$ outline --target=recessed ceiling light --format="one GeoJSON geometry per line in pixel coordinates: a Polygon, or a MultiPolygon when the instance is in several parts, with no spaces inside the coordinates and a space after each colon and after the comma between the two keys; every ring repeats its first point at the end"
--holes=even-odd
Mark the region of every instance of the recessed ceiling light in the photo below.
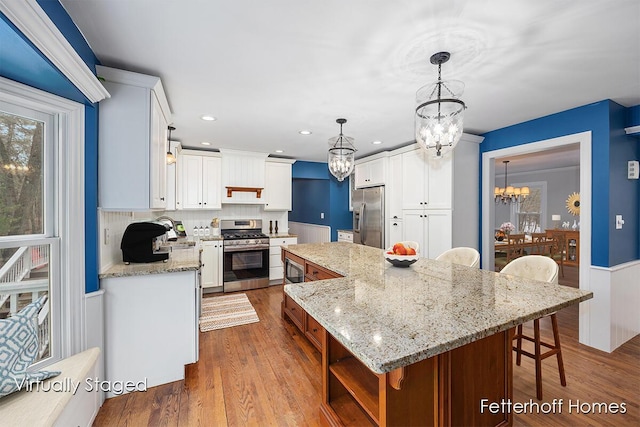
{"type": "Polygon", "coordinates": [[[208,114],[206,114],[201,116],[201,119],[207,121],[215,121],[216,119],[217,118],[213,116],[208,114]]]}
{"type": "Polygon", "coordinates": [[[301,130],[300,129],[299,134],[304,135],[308,135],[312,134],[312,132],[308,130],[301,130]]]}
{"type": "Polygon", "coordinates": [[[201,145],[209,146],[212,144],[209,142],[201,142],[201,145]]]}
{"type": "Polygon", "coordinates": [[[284,151],[285,150],[277,149],[279,150],[275,150],[275,153],[283,153],[284,151]]]}
{"type": "Polygon", "coordinates": [[[373,146],[374,145],[378,145],[382,144],[382,141],[378,140],[374,140],[376,141],[372,141],[373,146]]]}

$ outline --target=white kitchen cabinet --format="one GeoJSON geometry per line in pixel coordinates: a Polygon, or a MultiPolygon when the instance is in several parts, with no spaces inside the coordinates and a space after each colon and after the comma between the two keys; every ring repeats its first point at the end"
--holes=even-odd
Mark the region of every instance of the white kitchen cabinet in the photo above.
{"type": "Polygon", "coordinates": [[[416,241],[419,245],[419,249],[421,257],[433,259],[446,250],[451,249],[452,245],[452,214],[451,210],[405,210],[403,214],[404,236],[404,240],[416,241]]]}
{"type": "Polygon", "coordinates": [[[222,161],[217,153],[194,154],[193,150],[182,150],[179,155],[177,163],[178,179],[177,186],[178,190],[176,204],[177,209],[221,209],[221,165],[222,161]]]}
{"type": "Polygon", "coordinates": [[[209,241],[202,241],[202,250],[201,281],[201,285],[204,290],[216,290],[212,288],[218,288],[222,292],[223,282],[223,240],[211,240],[209,241]]]}
{"type": "MultiPolygon", "coordinates": [[[[392,219],[388,221],[388,227],[389,239],[385,247],[387,248],[398,242],[405,240],[403,234],[403,223],[402,219],[392,219]]],[[[406,240],[411,240],[410,238],[406,240]]]]}
{"type": "Polygon", "coordinates": [[[355,165],[355,184],[356,188],[361,188],[373,186],[383,185],[385,184],[386,164],[387,158],[381,158],[360,163],[355,165]]]}
{"type": "MultiPolygon", "coordinates": [[[[167,166],[167,184],[166,211],[176,211],[176,196],[177,174],[177,162],[167,166]]],[[[180,143],[176,141],[170,141],[170,150],[176,157],[180,143]]]]}
{"type": "Polygon", "coordinates": [[[353,232],[349,231],[344,231],[338,230],[338,234],[337,239],[338,242],[346,242],[353,243],[353,232]]]}
{"type": "Polygon", "coordinates": [[[98,152],[99,206],[104,209],[119,210],[135,210],[166,209],[167,174],[166,153],[168,147],[167,128],[171,120],[171,114],[161,81],[156,77],[100,66],[96,66],[98,77],[104,78],[103,84],[112,96],[99,103],[99,137],[98,152]]]}
{"type": "Polygon", "coordinates": [[[278,159],[277,161],[265,161],[265,187],[262,194],[265,202],[264,211],[290,211],[292,208],[292,166],[293,160],[282,160],[278,159]]]}
{"type": "MultiPolygon", "coordinates": [[[[197,286],[197,271],[193,270],[173,273],[106,278],[100,280],[100,286],[104,291],[105,340],[104,345],[105,379],[111,383],[131,381],[146,381],[147,388],[184,379],[185,365],[198,361],[198,304],[199,290],[197,286]]],[[[107,395],[112,398],[113,393],[107,395]]]]}
{"type": "Polygon", "coordinates": [[[403,209],[452,209],[452,159],[433,159],[421,149],[417,149],[402,154],[402,203],[403,209]]]}
{"type": "Polygon", "coordinates": [[[275,237],[270,239],[269,277],[269,280],[282,280],[284,276],[283,264],[281,257],[281,246],[286,245],[293,245],[297,244],[297,237],[293,237],[279,238],[275,237]]]}
{"type": "Polygon", "coordinates": [[[388,205],[388,217],[393,220],[397,220],[402,218],[403,202],[403,159],[402,154],[397,154],[389,157],[389,162],[388,177],[386,186],[385,195],[388,205]]]}
{"type": "Polygon", "coordinates": [[[265,164],[268,154],[226,149],[220,149],[222,156],[222,203],[237,204],[264,204],[265,202],[262,193],[265,187],[265,164]]]}

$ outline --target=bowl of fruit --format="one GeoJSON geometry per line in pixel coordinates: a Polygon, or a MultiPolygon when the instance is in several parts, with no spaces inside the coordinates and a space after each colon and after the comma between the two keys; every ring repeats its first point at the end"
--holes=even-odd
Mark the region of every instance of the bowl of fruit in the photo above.
{"type": "Polygon", "coordinates": [[[392,247],[385,250],[384,256],[386,260],[396,267],[407,267],[416,262],[419,258],[419,246],[417,242],[411,241],[405,241],[394,244],[392,247]]]}

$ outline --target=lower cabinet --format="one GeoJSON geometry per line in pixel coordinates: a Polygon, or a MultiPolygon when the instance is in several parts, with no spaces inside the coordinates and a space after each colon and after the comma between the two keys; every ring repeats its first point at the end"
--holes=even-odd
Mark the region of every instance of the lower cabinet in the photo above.
{"type": "MultiPolygon", "coordinates": [[[[396,219],[390,219],[388,223],[389,242],[384,246],[387,248],[398,242],[405,240],[403,232],[403,224],[402,220],[396,219]]],[[[410,238],[406,240],[411,240],[410,238]]]]}
{"type": "Polygon", "coordinates": [[[292,245],[297,244],[297,237],[278,238],[274,237],[270,239],[269,280],[282,280],[284,276],[283,264],[281,256],[281,246],[286,245],[292,245]]]}
{"type": "Polygon", "coordinates": [[[421,257],[433,259],[445,251],[452,247],[452,212],[449,210],[403,210],[404,240],[413,241],[418,242],[421,257]]]}
{"type": "Polygon", "coordinates": [[[208,291],[215,290],[219,287],[221,292],[223,285],[223,240],[216,240],[212,241],[203,241],[202,246],[201,287],[208,291]]]}
{"type": "Polygon", "coordinates": [[[346,231],[342,231],[338,230],[338,236],[337,241],[342,242],[348,242],[353,243],[353,232],[346,231]]]}
{"type": "MultiPolygon", "coordinates": [[[[145,381],[147,388],[184,379],[185,365],[198,361],[198,323],[199,315],[197,308],[199,297],[199,290],[197,286],[197,270],[170,273],[107,278],[101,279],[100,286],[104,291],[104,302],[105,335],[104,340],[105,379],[110,382],[145,381]]],[[[113,397],[113,393],[109,392],[107,397],[113,397]]]]}
{"type": "MultiPolygon", "coordinates": [[[[282,313],[283,318],[288,317],[296,326],[318,350],[322,352],[322,340],[325,330],[316,320],[302,309],[299,305],[283,292],[282,313]]],[[[343,276],[307,261],[303,259],[305,275],[304,282],[342,277],[343,276]]],[[[294,259],[297,263],[302,259],[296,256],[292,256],[285,250],[284,258],[290,257],[294,259]]]]}

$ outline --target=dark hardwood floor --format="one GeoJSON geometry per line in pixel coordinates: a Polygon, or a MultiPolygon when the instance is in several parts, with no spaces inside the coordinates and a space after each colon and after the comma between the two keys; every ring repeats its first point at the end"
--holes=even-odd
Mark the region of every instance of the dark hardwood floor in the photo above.
{"type": "MultiPolygon", "coordinates": [[[[292,324],[280,318],[281,285],[247,292],[261,322],[200,334],[200,361],[186,367],[186,379],[140,392],[133,393],[106,400],[95,421],[94,426],[287,426],[320,425],[319,412],[321,391],[320,354],[292,324]]],[[[557,399],[563,399],[562,413],[552,414],[520,414],[514,416],[514,426],[604,426],[640,426],[640,335],[609,354],[578,344],[578,306],[573,306],[559,312],[558,316],[567,380],[566,388],[560,385],[555,357],[543,360],[543,401],[536,401],[533,359],[523,358],[521,366],[514,366],[514,402],[547,402],[551,404],[557,399]],[[590,404],[593,413],[593,404],[625,403],[627,414],[569,413],[569,401],[590,404]]],[[[565,284],[577,286],[577,273],[565,270],[565,284]]],[[[549,336],[551,329],[547,318],[542,321],[543,336],[549,336]]]]}

